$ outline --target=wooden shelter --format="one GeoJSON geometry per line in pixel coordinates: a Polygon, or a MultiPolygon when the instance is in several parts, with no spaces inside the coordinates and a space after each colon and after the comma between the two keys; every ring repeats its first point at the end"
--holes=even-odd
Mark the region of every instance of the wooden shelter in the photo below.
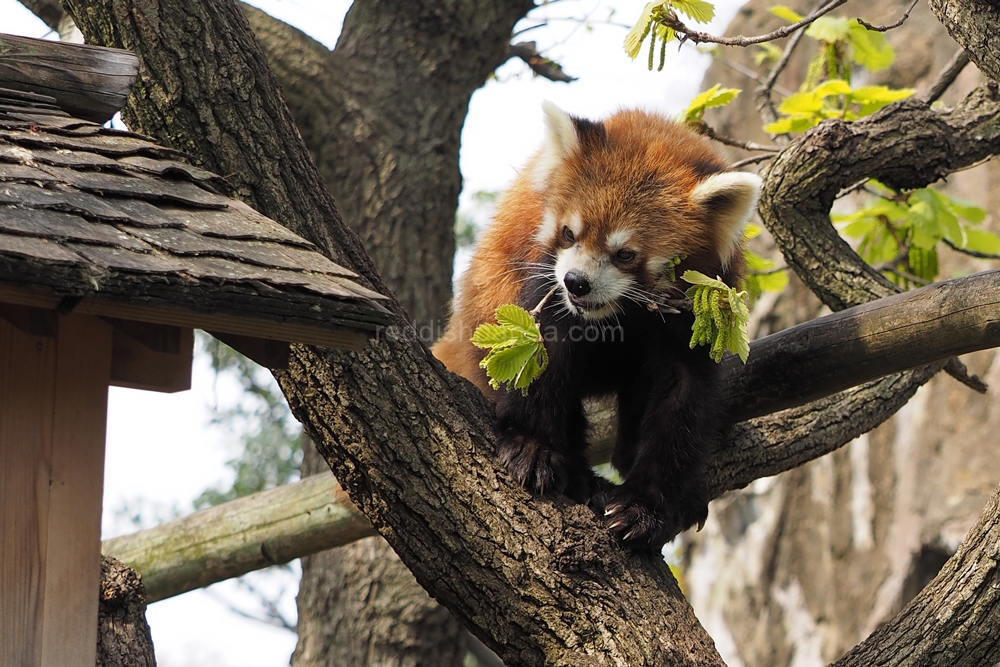
{"type": "Polygon", "coordinates": [[[182,155],[139,135],[107,129],[96,123],[108,114],[108,107],[87,109],[86,94],[63,104],[59,89],[105,91],[94,71],[109,65],[114,88],[137,71],[134,57],[126,52],[0,36],[0,664],[22,667],[91,667],[95,664],[107,389],[111,385],[172,392],[189,388],[194,328],[204,329],[271,368],[286,362],[289,341],[357,350],[387,317],[377,294],[353,282],[354,274],[328,260],[310,243],[243,204],[218,194],[224,183],[214,175],[187,163],[182,155]],[[46,71],[32,74],[11,62],[29,51],[46,71]],[[59,80],[57,64],[64,63],[67,79],[59,80]]]}

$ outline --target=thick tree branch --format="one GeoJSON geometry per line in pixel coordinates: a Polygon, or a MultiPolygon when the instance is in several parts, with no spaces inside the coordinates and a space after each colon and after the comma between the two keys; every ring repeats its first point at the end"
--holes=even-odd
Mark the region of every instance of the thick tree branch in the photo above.
{"type": "Polygon", "coordinates": [[[60,3],[56,0],[18,0],[21,4],[35,15],[52,30],[59,31],[62,24],[67,17],[66,13],[60,3]]]}
{"type": "MultiPolygon", "coordinates": [[[[762,477],[785,471],[825,454],[864,432],[870,422],[857,417],[870,413],[877,424],[903,404],[916,386],[900,392],[898,387],[914,384],[896,376],[830,399],[829,395],[858,382],[948,358],[953,355],[1000,345],[1000,269],[944,282],[830,315],[752,342],[750,360],[746,367],[733,356],[724,361],[730,416],[735,420],[794,407],[784,412],[733,426],[725,447],[715,454],[709,478],[714,497],[762,477]]],[[[366,520],[350,503],[331,476],[319,475],[282,487],[243,498],[143,531],[104,542],[104,551],[142,572],[150,602],[261,568],[349,543],[374,532],[366,520]]],[[[605,424],[591,453],[595,464],[607,461],[613,437],[605,424]]],[[[920,379],[928,378],[939,365],[916,373],[920,379]]]]}
{"type": "Polygon", "coordinates": [[[974,90],[955,110],[941,114],[931,110],[920,100],[905,100],[857,122],[826,121],[788,146],[767,168],[759,210],[766,226],[771,230],[788,263],[825,304],[836,310],[897,293],[898,289],[865,262],[846,243],[829,221],[829,211],[839,191],[872,177],[896,188],[921,188],[944,177],[951,172],[976,163],[1000,151],[1000,98],[995,87],[985,86],[974,90]]]}
{"type": "Polygon", "coordinates": [[[737,421],[791,407],[891,373],[946,359],[952,356],[1000,345],[1000,269],[989,272],[941,282],[921,289],[880,299],[781,331],[754,342],[751,355],[744,368],[734,356],[724,361],[731,419],[737,421]]]}
{"type": "Polygon", "coordinates": [[[142,576],[148,603],[153,602],[272,565],[284,563],[375,534],[369,523],[350,502],[330,474],[309,476],[299,482],[254,494],[165,523],[157,527],[105,541],[102,545],[102,554],[111,556],[137,570],[142,576]]]}
{"type": "Polygon", "coordinates": [[[954,556],[949,559],[935,578],[892,620],[880,627],[861,643],[836,662],[832,667],[887,667],[905,664],[909,667],[983,667],[995,665],[1000,661],[1000,572],[1000,488],[991,497],[975,526],[971,529],[954,556]]]}
{"type": "Polygon", "coordinates": [[[1000,52],[996,47],[996,35],[1000,34],[1000,5],[990,0],[929,0],[929,7],[957,43],[965,49],[971,59],[984,74],[995,81],[1000,82],[1000,52]]]}

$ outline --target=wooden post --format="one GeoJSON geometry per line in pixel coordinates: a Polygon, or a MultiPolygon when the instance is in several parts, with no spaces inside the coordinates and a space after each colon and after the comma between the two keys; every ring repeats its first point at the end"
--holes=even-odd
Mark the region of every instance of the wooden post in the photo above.
{"type": "Polygon", "coordinates": [[[93,667],[96,659],[97,610],[100,575],[100,528],[107,399],[111,365],[112,326],[96,317],[76,315],[58,318],[55,337],[29,335],[0,318],[0,664],[21,667],[93,667]]]}

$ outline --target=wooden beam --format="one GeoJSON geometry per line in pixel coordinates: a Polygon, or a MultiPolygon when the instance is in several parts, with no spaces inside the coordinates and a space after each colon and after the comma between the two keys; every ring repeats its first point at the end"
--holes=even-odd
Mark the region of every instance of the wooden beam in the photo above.
{"type": "MultiPolygon", "coordinates": [[[[300,343],[336,349],[361,350],[367,341],[369,335],[358,330],[341,327],[282,322],[260,317],[199,312],[171,306],[153,306],[141,303],[113,301],[87,296],[71,307],[73,313],[193,328],[264,339],[300,343]]],[[[16,287],[4,284],[0,286],[0,302],[56,310],[64,300],[46,290],[16,287]]]]}
{"type": "Polygon", "coordinates": [[[113,386],[169,393],[191,389],[192,366],[194,341],[193,329],[113,319],[108,319],[114,326],[111,374],[110,381],[113,386]]]}
{"type": "Polygon", "coordinates": [[[29,336],[0,319],[0,495],[0,622],[0,665],[32,666],[40,664],[44,548],[42,542],[47,533],[45,522],[48,506],[46,458],[51,437],[51,423],[41,417],[52,412],[54,396],[55,339],[29,336]]]}
{"type": "Polygon", "coordinates": [[[100,589],[100,542],[108,391],[111,365],[111,327],[97,318],[85,316],[60,317],[57,341],[54,410],[52,420],[52,449],[48,482],[49,498],[41,667],[90,667],[96,660],[98,593],[100,589]]]}
{"type": "Polygon", "coordinates": [[[367,520],[351,503],[332,475],[325,473],[308,477],[298,482],[254,494],[139,532],[105,541],[102,546],[103,552],[136,569],[142,577],[149,603],[252,571],[345,544],[376,533],[367,520]]]}
{"type": "Polygon", "coordinates": [[[289,344],[285,342],[213,331],[208,331],[207,333],[264,367],[273,370],[284,370],[288,368],[290,355],[289,344]]]}
{"type": "Polygon", "coordinates": [[[106,323],[90,316],[59,317],[57,338],[29,336],[0,319],[0,515],[0,664],[30,667],[92,667],[96,659],[97,606],[100,575],[100,530],[108,382],[110,378],[112,328],[106,323]]]}

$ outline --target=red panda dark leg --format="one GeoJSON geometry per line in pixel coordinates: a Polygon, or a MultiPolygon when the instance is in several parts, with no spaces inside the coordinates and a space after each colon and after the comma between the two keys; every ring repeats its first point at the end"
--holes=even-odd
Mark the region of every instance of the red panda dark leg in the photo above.
{"type": "Polygon", "coordinates": [[[718,393],[718,370],[715,363],[696,350],[681,360],[658,360],[648,366],[645,375],[622,387],[619,393],[619,438],[612,461],[624,479],[623,484],[611,492],[605,506],[605,520],[610,530],[631,548],[659,548],[681,531],[706,519],[708,499],[705,467],[708,454],[718,441],[721,434],[718,393]]]}
{"type": "Polygon", "coordinates": [[[574,383],[566,354],[552,350],[548,370],[530,387],[529,396],[523,397],[519,391],[499,393],[497,403],[498,433],[498,458],[517,482],[533,493],[565,493],[575,500],[582,502],[589,500],[593,475],[584,456],[586,425],[578,383],[574,383]]]}

